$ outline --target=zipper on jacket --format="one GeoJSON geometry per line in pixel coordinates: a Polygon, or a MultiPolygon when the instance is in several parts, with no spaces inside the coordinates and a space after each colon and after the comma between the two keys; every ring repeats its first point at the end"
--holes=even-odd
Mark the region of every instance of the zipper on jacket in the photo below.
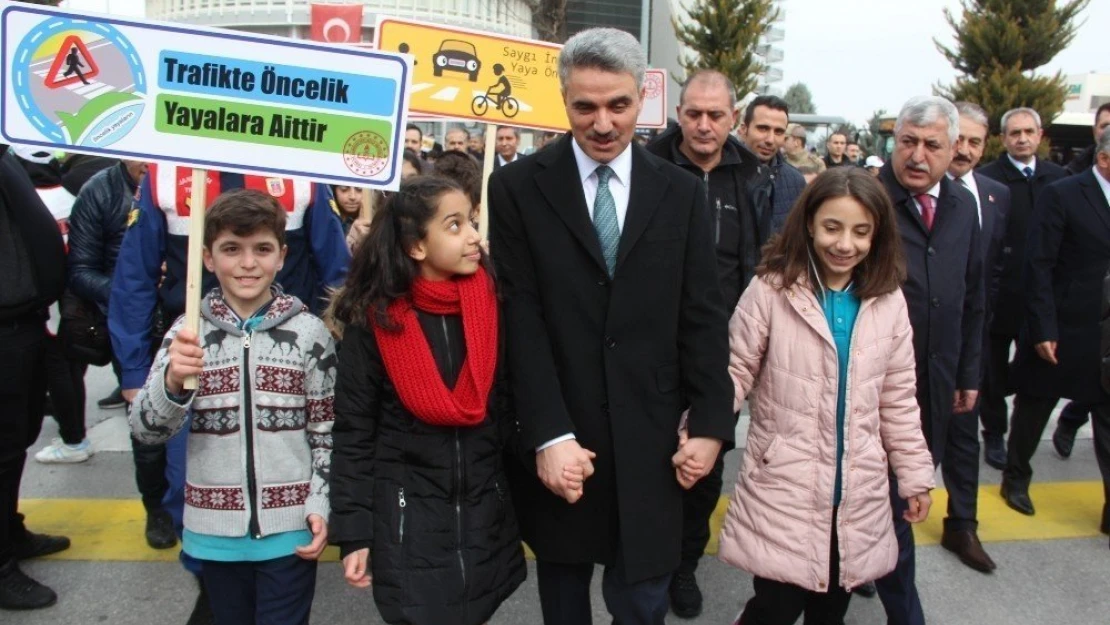
{"type": "Polygon", "coordinates": [[[720,198],[716,199],[715,222],[715,244],[719,244],[720,242],[721,218],[722,206],[721,206],[720,198]]]}
{"type": "Polygon", "coordinates": [[[398,535],[398,543],[403,544],[404,535],[405,515],[406,501],[403,487],[398,488],[398,504],[399,512],[398,535]]]}
{"type": "MultiPolygon", "coordinates": [[[[464,542],[464,537],[462,517],[462,499],[464,488],[462,456],[459,430],[456,426],[454,430],[455,470],[455,512],[457,531],[457,547],[456,552],[460,570],[463,586],[465,592],[467,585],[467,581],[465,561],[463,550],[464,542]]],[[[454,375],[454,367],[450,337],[445,316],[441,318],[441,323],[444,334],[448,367],[447,371],[454,375]]]]}
{"type": "Polygon", "coordinates": [[[448,328],[446,321],[446,316],[441,316],[441,323],[444,334],[446,349],[446,353],[448,365],[447,370],[449,374],[454,375],[454,370],[453,358],[451,350],[451,345],[448,328]]]}
{"type": "Polygon", "coordinates": [[[455,510],[458,539],[457,558],[459,563],[464,592],[464,595],[467,590],[467,580],[465,560],[463,551],[464,545],[464,537],[462,515],[462,498],[465,485],[464,481],[459,428],[456,427],[454,432],[456,479],[455,502],[455,510]]]}
{"type": "Polygon", "coordinates": [[[253,332],[247,332],[243,339],[243,348],[242,381],[241,385],[244,395],[243,404],[240,409],[240,422],[246,437],[246,469],[249,515],[249,532],[252,538],[257,539],[263,538],[260,529],[256,502],[257,496],[257,486],[254,457],[253,420],[253,410],[251,397],[250,356],[250,349],[253,332]]]}

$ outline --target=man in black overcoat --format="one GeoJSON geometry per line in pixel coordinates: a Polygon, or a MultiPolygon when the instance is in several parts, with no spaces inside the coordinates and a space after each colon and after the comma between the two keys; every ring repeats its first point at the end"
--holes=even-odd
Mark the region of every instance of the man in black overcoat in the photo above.
{"type": "Polygon", "coordinates": [[[603,595],[615,622],[630,625],[662,625],[667,611],[667,585],[679,562],[682,527],[682,487],[689,488],[712,467],[723,442],[734,439],[733,390],[728,375],[727,314],[719,288],[705,191],[698,178],[646,152],[631,140],[642,101],[642,78],[646,62],[641,45],[629,34],[615,29],[590,29],[571,38],[560,53],[559,72],[571,133],[540,151],[502,167],[490,177],[491,250],[502,290],[510,381],[526,463],[512,483],[524,539],[535,552],[541,607],[546,625],[574,625],[591,622],[589,586],[595,563],[604,564],[603,595]],[[683,410],[689,406],[688,440],[680,449],[677,432],[683,410]]]}
{"type": "MultiPolygon", "coordinates": [[[[976,204],[970,192],[944,175],[952,159],[959,131],[959,117],[954,104],[940,97],[920,97],[909,100],[900,113],[895,128],[895,150],[879,175],[893,202],[907,265],[907,280],[903,287],[914,336],[917,379],[917,400],[920,407],[923,433],[936,465],[944,462],[950,434],[949,423],[952,418],[966,418],[977,400],[984,307],[983,261],[976,204]]],[[[915,584],[914,544],[912,529],[902,516],[908,504],[897,495],[896,480],[891,476],[893,520],[900,548],[897,568],[876,583],[891,625],[924,625],[924,617],[915,584]]]]}
{"type": "Polygon", "coordinates": [[[1017,108],[1006,112],[1002,118],[1002,139],[1006,152],[995,161],[981,168],[979,173],[1004,184],[1011,190],[1011,206],[1003,248],[1003,272],[991,325],[988,329],[990,350],[984,357],[989,358],[988,375],[984,383],[980,415],[982,425],[986,463],[1000,470],[1004,468],[1004,440],[1008,427],[1006,397],[1016,390],[1009,376],[1011,347],[1016,341],[1023,322],[1026,303],[1022,288],[1022,273],[1029,227],[1036,198],[1049,184],[1068,176],[1063,168],[1036,156],[1043,134],[1040,115],[1032,108],[1017,108]]]}
{"type": "MultiPolygon", "coordinates": [[[[1002,495],[1011,507],[1027,515],[1035,514],[1027,489],[1033,473],[1030,461],[1058,398],[1068,398],[1091,407],[1097,460],[1103,477],[1106,501],[1110,501],[1110,397],[1100,384],[1100,321],[1102,280],[1110,263],[1110,133],[1104,133],[1098,144],[1096,165],[1089,171],[1051,184],[1039,197],[1030,226],[1025,266],[1026,320],[1019,341],[1013,373],[1018,391],[1008,445],[1008,462],[1003,474],[1002,495]]],[[[1110,533],[1110,506],[1104,505],[1101,529],[1110,533]]]]}

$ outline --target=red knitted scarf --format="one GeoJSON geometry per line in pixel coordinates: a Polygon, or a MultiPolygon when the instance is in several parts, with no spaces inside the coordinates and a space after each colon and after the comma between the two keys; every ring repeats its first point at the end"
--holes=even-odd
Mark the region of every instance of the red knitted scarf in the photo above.
{"type": "Polygon", "coordinates": [[[476,426],[486,417],[486,404],[493,382],[498,350],[498,310],[492,280],[481,268],[476,274],[443,281],[431,281],[418,277],[413,283],[411,303],[406,299],[394,300],[387,309],[388,317],[400,330],[386,330],[376,323],[372,312],[368,313],[368,320],[373,328],[387,373],[398,393],[401,403],[418,419],[436,426],[476,426]],[[427,339],[424,335],[414,308],[435,315],[461,314],[466,351],[466,356],[453,390],[448,390],[438,370],[427,339]]]}

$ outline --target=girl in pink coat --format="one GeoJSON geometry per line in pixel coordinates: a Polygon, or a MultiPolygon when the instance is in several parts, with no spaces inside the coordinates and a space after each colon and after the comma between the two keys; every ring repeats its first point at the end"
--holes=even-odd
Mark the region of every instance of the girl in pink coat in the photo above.
{"type": "Polygon", "coordinates": [[[803,193],[789,215],[782,233],[767,245],[758,275],[743,295],[730,322],[730,372],[735,385],[737,408],[748,398],[752,417],[743,461],[721,534],[720,559],[754,575],[754,593],[737,622],[742,625],[789,625],[804,614],[806,624],[840,624],[854,588],[894,569],[898,550],[891,520],[888,474],[892,469],[898,479],[899,493],[909,504],[906,520],[919,523],[927,517],[934,480],[932,462],[921,432],[919,409],[915,399],[915,372],[911,329],[905,300],[899,288],[906,275],[892,206],[881,184],[859,168],[835,168],[819,176],[803,193]]]}

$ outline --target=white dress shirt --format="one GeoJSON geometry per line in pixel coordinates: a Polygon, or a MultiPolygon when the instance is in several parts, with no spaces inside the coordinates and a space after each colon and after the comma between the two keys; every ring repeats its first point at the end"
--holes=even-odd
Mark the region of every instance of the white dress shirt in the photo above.
{"type": "Polygon", "coordinates": [[[1109,205],[1110,203],[1110,180],[1104,177],[1097,166],[1092,169],[1092,170],[1099,185],[1109,205]]]}
{"type": "MultiPolygon", "coordinates": [[[[623,232],[623,225],[627,214],[630,192],[632,157],[631,142],[620,154],[607,164],[613,171],[608,185],[616,207],[618,228],[623,232]]],[[[572,140],[572,147],[585,197],[589,216],[591,220],[598,187],[597,167],[604,165],[591,158],[581,149],[576,140],[572,140]]],[[[572,432],[546,442],[536,448],[537,452],[564,441],[577,438],[572,432]]]]}
{"type": "Polygon", "coordinates": [[[499,167],[515,161],[519,157],[519,153],[514,153],[513,161],[507,161],[499,154],[496,155],[497,160],[499,165],[499,167]]]}
{"type": "Polygon", "coordinates": [[[973,197],[977,207],[980,227],[982,224],[982,208],[977,186],[973,171],[971,171],[958,178],[954,177],[949,174],[949,178],[957,185],[962,181],[973,197]]]}
{"type": "MultiPolygon", "coordinates": [[[[627,212],[630,194],[632,155],[631,142],[624,150],[607,164],[613,171],[613,175],[610,179],[609,189],[615,203],[616,208],[618,228],[623,232],[623,226],[627,212]]],[[[585,198],[590,219],[592,220],[594,203],[598,187],[598,178],[595,170],[603,164],[589,157],[580,147],[576,141],[572,139],[572,146],[585,198]]]]}
{"type": "MultiPolygon", "coordinates": [[[[939,206],[939,199],[941,184],[939,180],[933,187],[926,191],[926,194],[931,196],[934,200],[934,221],[936,217],[936,210],[939,206]]],[[[915,206],[919,212],[919,214],[922,214],[922,207],[919,201],[917,200],[916,195],[911,193],[915,206]]]]}
{"type": "Polygon", "coordinates": [[[1036,172],[1037,162],[1035,155],[1028,164],[1022,163],[1014,158],[1007,152],[1007,157],[1013,166],[1020,172],[1024,173],[1024,168],[1029,167],[1033,172],[1034,176],[1036,172]]]}

